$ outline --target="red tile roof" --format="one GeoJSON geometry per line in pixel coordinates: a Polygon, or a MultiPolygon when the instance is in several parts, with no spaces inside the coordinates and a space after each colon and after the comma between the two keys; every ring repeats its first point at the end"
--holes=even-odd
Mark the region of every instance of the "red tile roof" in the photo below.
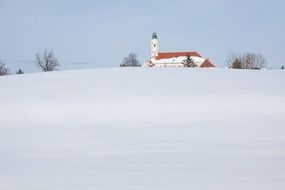
{"type": "Polygon", "coordinates": [[[206,60],[199,66],[202,67],[215,67],[208,59],[204,59],[206,60]]]}
{"type": "Polygon", "coordinates": [[[155,57],[156,60],[165,59],[167,59],[175,57],[185,56],[189,55],[192,56],[201,57],[201,55],[200,55],[196,52],[168,52],[166,53],[158,53],[158,56],[155,57]]]}

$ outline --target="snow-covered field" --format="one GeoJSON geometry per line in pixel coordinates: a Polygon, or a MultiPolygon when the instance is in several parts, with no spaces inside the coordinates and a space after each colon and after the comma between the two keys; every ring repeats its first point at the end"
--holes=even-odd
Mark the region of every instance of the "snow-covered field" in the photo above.
{"type": "Polygon", "coordinates": [[[92,69],[29,74],[0,77],[0,190],[142,190],[285,190],[285,71],[256,71],[213,69],[185,69],[163,68],[155,69],[139,68],[131,69],[120,68],[116,69],[92,69]]]}

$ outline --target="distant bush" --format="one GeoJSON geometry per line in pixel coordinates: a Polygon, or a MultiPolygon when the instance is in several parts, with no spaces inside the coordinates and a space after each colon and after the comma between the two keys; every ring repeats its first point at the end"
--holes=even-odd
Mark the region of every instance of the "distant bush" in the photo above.
{"type": "Polygon", "coordinates": [[[242,69],[242,61],[241,60],[236,58],[231,65],[231,68],[236,69],[242,69]]]}
{"type": "Polygon", "coordinates": [[[141,67],[141,64],[140,66],[139,62],[137,58],[137,55],[135,53],[131,53],[127,56],[129,57],[124,58],[121,63],[120,66],[121,67],[141,67]]]}
{"type": "Polygon", "coordinates": [[[0,61],[0,76],[7,75],[8,75],[9,70],[6,68],[4,63],[0,61]]]}
{"type": "Polygon", "coordinates": [[[265,58],[260,54],[249,53],[239,54],[233,53],[228,56],[227,61],[228,67],[234,69],[248,69],[259,70],[263,68],[265,68],[267,62],[265,58]]]}
{"type": "Polygon", "coordinates": [[[19,69],[20,70],[16,71],[16,74],[24,74],[23,70],[19,69]]]}

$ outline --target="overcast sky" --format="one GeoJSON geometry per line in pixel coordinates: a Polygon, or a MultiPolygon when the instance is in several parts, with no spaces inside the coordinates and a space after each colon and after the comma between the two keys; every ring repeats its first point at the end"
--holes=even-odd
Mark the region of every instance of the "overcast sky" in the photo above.
{"type": "Polygon", "coordinates": [[[159,52],[176,51],[197,51],[203,56],[208,58],[219,67],[224,67],[227,55],[232,52],[246,52],[261,53],[268,61],[269,68],[280,68],[282,64],[285,65],[284,57],[285,43],[285,1],[281,0],[270,1],[266,0],[185,0],[147,0],[141,1],[127,0],[9,0],[0,0],[0,58],[9,68],[23,67],[29,70],[33,70],[35,53],[41,52],[45,49],[53,49],[62,66],[62,69],[71,68],[106,67],[117,67],[123,58],[131,52],[136,53],[142,64],[150,55],[150,40],[153,31],[157,32],[160,45],[159,52]]]}

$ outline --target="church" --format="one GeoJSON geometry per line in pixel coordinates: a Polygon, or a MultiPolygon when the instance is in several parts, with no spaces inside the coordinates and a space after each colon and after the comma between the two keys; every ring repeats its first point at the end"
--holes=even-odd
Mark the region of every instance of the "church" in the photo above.
{"type": "Polygon", "coordinates": [[[184,67],[183,62],[186,58],[188,55],[193,59],[194,63],[197,67],[204,68],[215,67],[215,65],[211,63],[208,59],[203,58],[199,53],[195,52],[169,52],[159,53],[158,50],[158,41],[157,34],[154,32],[152,36],[151,43],[151,55],[150,59],[147,60],[144,65],[146,67],[184,67]]]}

